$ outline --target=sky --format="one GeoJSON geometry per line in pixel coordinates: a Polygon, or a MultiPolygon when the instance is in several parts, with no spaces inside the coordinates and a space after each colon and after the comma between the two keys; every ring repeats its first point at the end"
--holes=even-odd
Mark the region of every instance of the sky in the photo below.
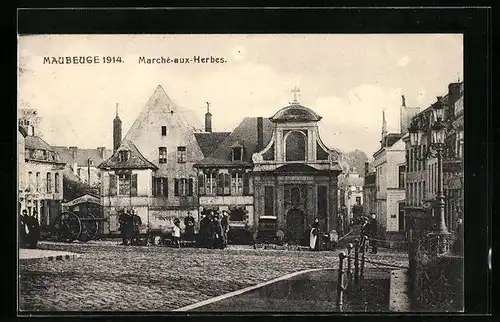
{"type": "Polygon", "coordinates": [[[382,115],[384,109],[389,132],[399,132],[399,111],[404,93],[407,106],[427,107],[436,100],[436,96],[446,96],[449,83],[463,80],[463,36],[459,34],[293,34],[275,35],[51,35],[19,36],[18,41],[20,73],[18,79],[18,108],[36,108],[42,119],[41,130],[45,141],[52,145],[77,146],[81,148],[112,147],[112,123],[118,102],[124,136],[158,85],[162,86],[172,100],[182,108],[194,111],[201,123],[209,100],[214,131],[231,131],[246,117],[270,117],[294,99],[292,89],[296,86],[301,89],[297,100],[323,117],[319,124],[320,135],[328,147],[346,151],[361,150],[371,157],[380,147],[382,115]],[[44,64],[44,56],[110,56],[121,57],[123,63],[100,64],[44,64]],[[190,64],[139,64],[139,58],[143,56],[147,58],[168,57],[222,57],[226,63],[190,64]]]}

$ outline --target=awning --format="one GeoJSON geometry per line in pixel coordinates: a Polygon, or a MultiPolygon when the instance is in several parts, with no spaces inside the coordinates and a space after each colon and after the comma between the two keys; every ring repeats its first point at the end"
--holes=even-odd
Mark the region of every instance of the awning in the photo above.
{"type": "Polygon", "coordinates": [[[63,203],[62,206],[68,207],[73,206],[79,204],[88,203],[92,203],[100,205],[100,198],[98,198],[94,196],[86,194],[73,200],[66,203],[63,203]]]}

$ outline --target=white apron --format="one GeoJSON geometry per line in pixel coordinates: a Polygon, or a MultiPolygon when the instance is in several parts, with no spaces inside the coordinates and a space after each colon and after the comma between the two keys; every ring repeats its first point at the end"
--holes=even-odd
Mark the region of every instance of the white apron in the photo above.
{"type": "Polygon", "coordinates": [[[319,237],[313,233],[315,233],[315,228],[312,228],[310,231],[310,247],[311,249],[315,249],[317,237],[319,237]]]}

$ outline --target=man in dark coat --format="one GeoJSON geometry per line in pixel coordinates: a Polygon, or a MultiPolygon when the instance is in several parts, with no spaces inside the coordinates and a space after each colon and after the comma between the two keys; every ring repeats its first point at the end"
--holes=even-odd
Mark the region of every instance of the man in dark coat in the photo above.
{"type": "Polygon", "coordinates": [[[195,221],[193,217],[189,211],[188,216],[184,217],[185,233],[185,239],[188,241],[193,241],[194,239],[194,229],[195,221]]]}
{"type": "Polygon", "coordinates": [[[40,226],[38,220],[38,215],[35,209],[33,212],[33,215],[28,215],[25,209],[23,212],[25,214],[22,219],[24,224],[25,232],[25,239],[24,246],[28,248],[35,249],[37,248],[37,244],[40,237],[40,226]]]}
{"type": "Polygon", "coordinates": [[[209,219],[208,215],[204,214],[206,215],[202,215],[202,219],[200,220],[199,237],[200,242],[200,246],[204,248],[208,247],[208,235],[209,223],[209,219]]]}
{"type": "Polygon", "coordinates": [[[228,241],[229,223],[229,217],[227,213],[228,212],[223,212],[223,216],[221,220],[222,231],[223,243],[223,248],[227,247],[228,241]]]}
{"type": "Polygon", "coordinates": [[[214,225],[214,229],[215,235],[214,239],[215,243],[214,244],[214,248],[224,249],[223,229],[219,215],[218,214],[215,216],[214,225]]]}
{"type": "Polygon", "coordinates": [[[369,224],[369,233],[368,237],[372,238],[370,239],[371,249],[372,247],[371,253],[376,254],[377,252],[377,241],[375,240],[377,237],[377,223],[376,216],[377,215],[373,214],[371,220],[369,224]]]}
{"type": "Polygon", "coordinates": [[[119,228],[121,233],[122,239],[122,245],[128,245],[129,243],[129,238],[130,232],[129,232],[131,224],[130,216],[128,212],[128,210],[121,210],[119,216],[119,222],[120,226],[119,228]]]}
{"type": "Polygon", "coordinates": [[[142,221],[139,215],[137,215],[134,209],[132,209],[131,216],[132,226],[132,230],[131,243],[135,245],[139,245],[140,228],[142,224],[142,221]]]}

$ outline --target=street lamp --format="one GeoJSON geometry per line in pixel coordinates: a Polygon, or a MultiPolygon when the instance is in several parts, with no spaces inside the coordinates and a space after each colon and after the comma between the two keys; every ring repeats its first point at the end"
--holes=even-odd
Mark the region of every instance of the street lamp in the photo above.
{"type": "MultiPolygon", "coordinates": [[[[433,123],[430,128],[431,132],[431,143],[428,150],[424,151],[423,160],[432,155],[430,148],[436,152],[437,162],[437,166],[438,182],[436,200],[437,198],[438,224],[435,233],[438,235],[443,237],[449,234],[445,221],[445,205],[443,189],[443,165],[442,167],[443,152],[445,140],[445,125],[443,121],[444,115],[444,105],[441,100],[441,97],[437,97],[438,101],[432,105],[433,123]]],[[[424,134],[423,119],[422,118],[414,120],[408,129],[409,133],[410,145],[414,148],[420,146],[422,142],[422,138],[424,134]]],[[[416,157],[421,161],[420,158],[416,157]]]]}

